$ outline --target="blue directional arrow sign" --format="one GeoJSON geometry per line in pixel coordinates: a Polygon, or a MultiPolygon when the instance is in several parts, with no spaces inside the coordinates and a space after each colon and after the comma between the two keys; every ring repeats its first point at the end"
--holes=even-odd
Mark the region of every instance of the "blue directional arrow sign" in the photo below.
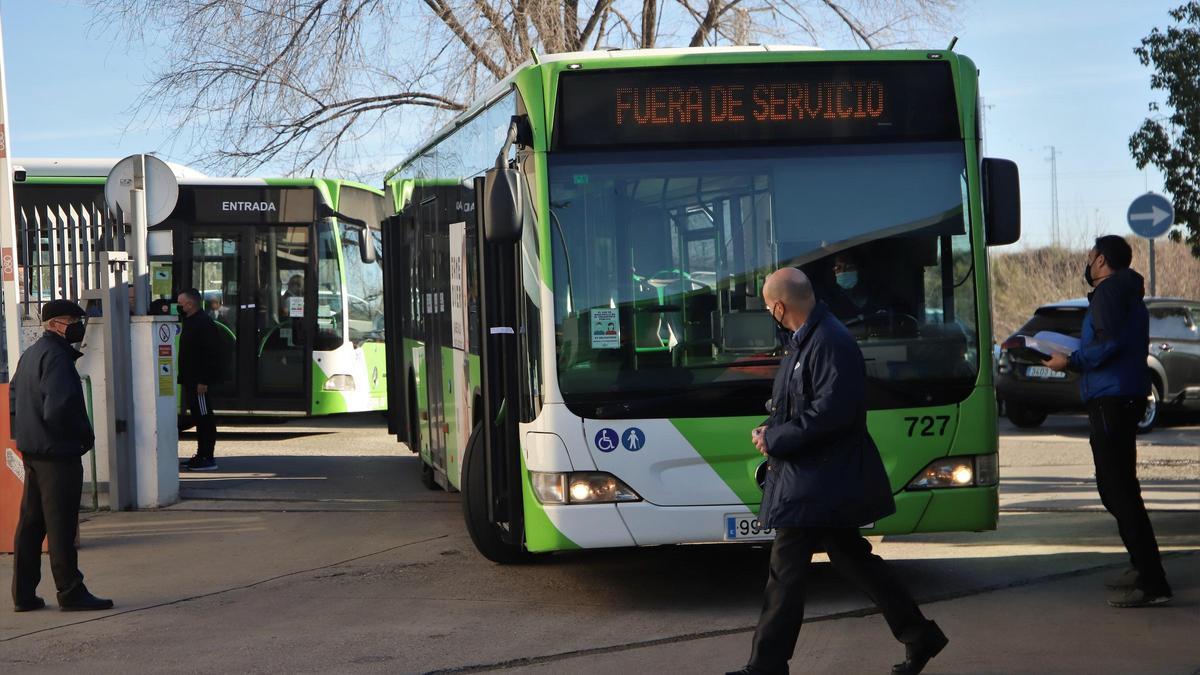
{"type": "Polygon", "coordinates": [[[1172,204],[1166,197],[1153,193],[1147,193],[1136,198],[1131,204],[1127,213],[1127,218],[1129,225],[1134,232],[1140,236],[1150,239],[1156,238],[1166,233],[1174,223],[1174,209],[1172,204]]]}

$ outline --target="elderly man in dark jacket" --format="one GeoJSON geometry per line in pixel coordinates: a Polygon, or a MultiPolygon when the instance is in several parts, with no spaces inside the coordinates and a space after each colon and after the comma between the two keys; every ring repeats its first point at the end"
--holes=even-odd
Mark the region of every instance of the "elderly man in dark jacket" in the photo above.
{"type": "Polygon", "coordinates": [[[759,519],[765,526],[776,529],[764,601],[749,663],[740,673],[786,674],[803,622],[806,572],[815,550],[825,549],[834,568],[858,586],[879,606],[894,636],[906,646],[906,661],[893,667],[892,673],[916,674],[949,642],[935,623],[926,619],[909,593],[859,533],[859,528],[896,511],[886,471],[866,426],[864,361],[856,341],[823,303],[816,302],[809,279],[799,269],[785,268],[769,276],[762,292],[766,305],[780,327],[791,334],[787,356],[782,360],[774,384],[771,417],[752,432],[752,441],[769,462],[759,519]]]}
{"type": "Polygon", "coordinates": [[[10,386],[15,416],[15,441],[23,456],[25,477],[19,517],[14,540],[14,571],[12,587],[14,610],[20,612],[41,609],[46,603],[35,593],[41,577],[41,543],[48,538],[50,559],[60,609],[68,611],[110,609],[113,601],[94,597],[84,585],[75,544],[82,487],[82,456],[94,445],[94,434],[89,420],[80,379],[74,363],[81,355],[71,344],[83,340],[85,310],[68,300],[54,300],[43,306],[41,316],[46,333],[21,356],[10,386]]]}

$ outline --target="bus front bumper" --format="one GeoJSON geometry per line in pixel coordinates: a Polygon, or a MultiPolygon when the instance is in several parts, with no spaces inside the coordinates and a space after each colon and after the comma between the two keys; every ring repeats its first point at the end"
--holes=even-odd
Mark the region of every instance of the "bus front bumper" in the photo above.
{"type": "MultiPolygon", "coordinates": [[[[556,537],[546,537],[527,531],[527,548],[536,553],[570,548],[600,548],[699,543],[731,543],[726,536],[728,516],[753,516],[759,505],[660,506],[646,502],[596,505],[545,505],[541,507],[556,530],[556,537]],[[568,540],[573,546],[562,545],[568,540]]],[[[995,529],[998,515],[998,491],[996,486],[989,486],[901,492],[895,495],[896,513],[862,530],[864,535],[893,535],[925,532],[976,531],[995,529]]]]}

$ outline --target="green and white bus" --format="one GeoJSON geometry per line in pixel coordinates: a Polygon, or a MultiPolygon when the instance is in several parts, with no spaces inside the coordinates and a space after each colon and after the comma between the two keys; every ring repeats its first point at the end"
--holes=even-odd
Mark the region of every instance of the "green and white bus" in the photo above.
{"type": "Polygon", "coordinates": [[[869,428],[883,455],[899,509],[892,517],[862,525],[866,534],[988,530],[997,523],[997,417],[993,381],[986,246],[1014,242],[1019,235],[1019,194],[1015,164],[981,157],[976,65],[952,51],[823,51],[800,48],[747,47],[561,54],[521,67],[389,175],[386,184],[397,213],[384,226],[391,397],[391,429],[421,455],[427,484],[461,490],[468,530],[483,556],[512,563],[534,553],[586,548],[753,541],[772,537],[757,521],[764,461],[749,442],[749,431],[763,420],[782,346],[760,294],[766,275],[783,265],[804,268],[822,298],[859,339],[868,372],[869,428]]]}
{"type": "MultiPolygon", "coordinates": [[[[315,415],[349,412],[381,411],[387,408],[380,224],[386,213],[382,191],[352,181],[317,178],[293,179],[213,178],[174,164],[180,193],[172,215],[149,230],[150,299],[173,301],[180,290],[193,287],[202,292],[204,308],[217,323],[226,348],[221,353],[222,382],[209,390],[213,409],[222,414],[315,415]]],[[[20,169],[15,184],[22,287],[30,298],[56,294],[46,252],[86,225],[85,213],[104,213],[104,180],[116,160],[15,160],[20,169]]]]}

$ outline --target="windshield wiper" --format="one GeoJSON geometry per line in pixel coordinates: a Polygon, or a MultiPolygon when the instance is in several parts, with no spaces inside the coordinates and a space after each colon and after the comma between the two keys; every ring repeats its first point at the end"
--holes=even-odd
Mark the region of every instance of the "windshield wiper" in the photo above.
{"type": "Polygon", "coordinates": [[[551,220],[558,232],[562,250],[564,256],[565,270],[567,281],[567,295],[568,305],[567,316],[574,316],[576,311],[576,307],[573,295],[573,279],[570,255],[565,236],[564,229],[552,203],[550,210],[551,220]]]}

